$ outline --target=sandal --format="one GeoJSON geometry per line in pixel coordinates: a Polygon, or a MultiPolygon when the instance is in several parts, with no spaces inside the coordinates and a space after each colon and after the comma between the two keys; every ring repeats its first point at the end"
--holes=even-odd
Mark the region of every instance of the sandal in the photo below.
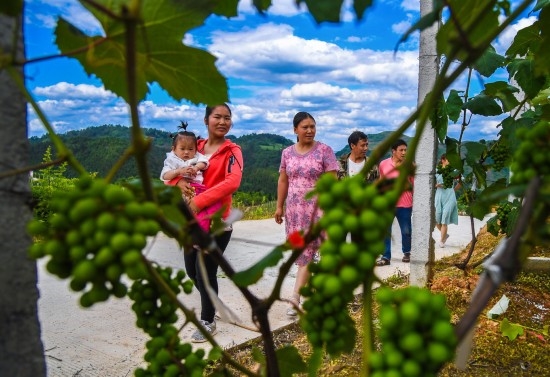
{"type": "Polygon", "coordinates": [[[404,254],[404,255],[402,259],[402,262],[409,263],[410,261],[410,255],[411,254],[408,253],[404,254]]]}
{"type": "Polygon", "coordinates": [[[377,261],[376,262],[376,266],[384,266],[389,265],[391,264],[390,260],[389,260],[385,258],[381,258],[377,261]]]}

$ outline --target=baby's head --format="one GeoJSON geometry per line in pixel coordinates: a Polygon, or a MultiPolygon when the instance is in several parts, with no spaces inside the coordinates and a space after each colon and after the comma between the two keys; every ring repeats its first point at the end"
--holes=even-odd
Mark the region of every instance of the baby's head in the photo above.
{"type": "Polygon", "coordinates": [[[183,160],[188,160],[194,157],[197,151],[197,143],[198,137],[192,132],[186,130],[188,123],[182,121],[180,126],[177,128],[181,129],[176,134],[172,134],[169,136],[173,139],[172,146],[172,150],[177,156],[183,160]]]}

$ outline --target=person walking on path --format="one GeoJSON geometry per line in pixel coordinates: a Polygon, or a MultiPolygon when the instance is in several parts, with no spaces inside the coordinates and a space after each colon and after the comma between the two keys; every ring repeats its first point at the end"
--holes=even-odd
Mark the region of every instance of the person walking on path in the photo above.
{"type": "MultiPolygon", "coordinates": [[[[361,172],[361,171],[369,159],[366,155],[369,143],[367,135],[361,131],[353,131],[348,138],[348,144],[351,150],[350,153],[345,154],[340,157],[339,161],[338,179],[340,180],[346,177],[351,177],[361,172]]],[[[379,176],[378,166],[376,164],[365,177],[365,181],[369,183],[375,181],[379,176]]]]}
{"type": "Polygon", "coordinates": [[[440,157],[440,162],[437,168],[436,181],[436,188],[434,204],[435,204],[435,214],[436,226],[441,234],[439,245],[441,248],[445,248],[445,243],[449,237],[448,230],[448,225],[451,224],[458,225],[458,209],[455,191],[460,188],[460,184],[454,185],[453,169],[450,166],[445,153],[440,157]]]}
{"type": "MultiPolygon", "coordinates": [[[[232,195],[239,187],[242,179],[243,161],[242,152],[240,147],[225,137],[232,126],[232,111],[226,103],[211,107],[207,105],[204,120],[208,134],[208,138],[198,140],[198,151],[206,156],[209,162],[209,167],[204,173],[204,183],[207,188],[205,191],[191,199],[188,204],[191,211],[195,214],[219,201],[223,209],[222,219],[226,219],[231,209],[232,195]]],[[[195,284],[200,294],[201,306],[200,320],[204,329],[213,335],[217,332],[215,320],[215,307],[208,294],[206,283],[218,294],[218,288],[217,273],[218,265],[214,259],[207,254],[203,255],[205,268],[207,276],[202,275],[199,264],[199,255],[201,251],[193,247],[184,250],[184,258],[185,266],[188,276],[195,284]]],[[[232,234],[232,228],[229,224],[223,233],[215,237],[217,245],[223,254],[229,242],[232,234]]],[[[204,342],[208,339],[198,330],[192,334],[191,342],[204,342]]],[[[177,184],[184,192],[188,187],[189,183],[182,179],[177,184]]]]}
{"type": "MultiPolygon", "coordinates": [[[[396,204],[395,217],[397,218],[400,229],[402,241],[402,246],[403,256],[402,261],[407,263],[410,262],[412,223],[412,213],[413,197],[412,186],[414,183],[414,178],[409,176],[410,189],[404,190],[396,204]]],[[[391,150],[392,156],[380,162],[379,167],[380,177],[386,179],[397,178],[400,173],[400,167],[405,159],[407,148],[407,144],[403,139],[398,139],[392,146],[391,150]]],[[[391,264],[391,225],[385,240],[385,251],[381,258],[376,263],[377,266],[386,266],[391,264]]]]}
{"type": "MultiPolygon", "coordinates": [[[[294,132],[297,136],[297,143],[286,148],[282,152],[277,191],[277,207],[274,216],[276,223],[281,224],[285,218],[285,230],[287,238],[296,231],[307,231],[312,223],[318,221],[321,216],[321,211],[316,207],[316,198],[306,199],[306,194],[313,190],[316,182],[323,173],[337,174],[338,164],[333,150],[327,145],[315,140],[316,128],[316,122],[312,115],[306,112],[298,112],[294,117],[293,122],[294,132]]],[[[297,313],[296,309],[300,304],[300,290],[307,282],[309,278],[308,264],[317,259],[321,240],[317,239],[309,244],[295,262],[298,268],[291,301],[292,306],[288,308],[287,315],[294,317],[297,313]]]]}

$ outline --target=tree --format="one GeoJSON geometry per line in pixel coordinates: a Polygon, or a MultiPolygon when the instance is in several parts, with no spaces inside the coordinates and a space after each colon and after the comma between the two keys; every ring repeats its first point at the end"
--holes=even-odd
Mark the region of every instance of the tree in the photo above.
{"type": "MultiPolygon", "coordinates": [[[[0,94],[0,190],[0,238],[2,245],[0,252],[0,334],[0,376],[46,376],[46,370],[37,309],[38,292],[37,283],[37,263],[28,257],[27,251],[31,243],[31,238],[25,231],[27,222],[32,218],[30,186],[28,171],[23,169],[28,165],[28,148],[26,118],[26,101],[18,85],[23,83],[23,70],[4,66],[0,71],[0,85],[3,89],[0,94]]],[[[22,20],[22,12],[13,17],[0,13],[0,53],[2,62],[20,60],[24,58],[22,20]]]]}

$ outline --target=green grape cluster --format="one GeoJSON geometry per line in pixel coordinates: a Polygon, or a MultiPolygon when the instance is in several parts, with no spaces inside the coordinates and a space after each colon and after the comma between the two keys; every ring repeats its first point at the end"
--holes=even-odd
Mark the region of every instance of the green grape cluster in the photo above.
{"type": "MultiPolygon", "coordinates": [[[[147,279],[139,279],[134,281],[128,295],[133,302],[132,308],[137,317],[136,326],[144,330],[152,338],[146,342],[147,351],[143,357],[148,364],[146,368],[138,368],[135,372],[136,377],[169,376],[202,376],[208,361],[204,358],[205,354],[204,350],[200,349],[194,352],[190,344],[181,342],[177,329],[174,325],[178,318],[177,313],[177,305],[170,295],[156,284],[151,282],[147,279]]],[[[159,276],[175,295],[183,291],[187,294],[191,293],[194,284],[189,279],[185,280],[185,271],[181,270],[174,272],[171,267],[154,266],[159,276]]]]}
{"type": "Polygon", "coordinates": [[[51,201],[52,215],[44,221],[32,220],[26,230],[38,240],[29,249],[30,256],[36,259],[47,257],[46,269],[51,273],[63,279],[70,278],[70,288],[77,292],[83,292],[80,298],[80,304],[84,307],[89,307],[95,303],[107,300],[110,296],[123,297],[127,292],[127,287],[121,278],[125,274],[133,280],[147,275],[141,251],[146,245],[148,236],[152,236],[158,233],[160,227],[156,219],[160,209],[154,202],[138,202],[131,191],[121,186],[110,184],[102,179],[96,179],[86,176],[79,179],[74,189],[68,192],[56,192],[51,201]]]}
{"type": "Polygon", "coordinates": [[[501,201],[496,209],[496,215],[498,222],[499,227],[500,229],[500,233],[505,234],[507,233],[509,216],[512,210],[512,204],[508,201],[501,201]]]}
{"type": "Polygon", "coordinates": [[[393,289],[386,286],[378,289],[376,293],[376,299],[379,304],[379,319],[380,327],[378,334],[381,345],[381,351],[372,353],[369,357],[369,365],[372,377],[383,377],[402,376],[413,377],[420,376],[424,377],[435,376],[441,367],[447,362],[452,360],[457,341],[453,326],[450,322],[450,314],[446,305],[445,296],[431,293],[428,289],[412,286],[402,289],[393,289]]]}
{"type": "Polygon", "coordinates": [[[326,236],[320,247],[320,261],[316,264],[310,264],[311,277],[307,286],[302,289],[302,295],[307,298],[303,305],[305,313],[301,318],[301,322],[311,344],[318,349],[324,346],[330,355],[337,355],[343,352],[349,352],[353,349],[356,332],[353,320],[350,318],[347,305],[353,300],[355,289],[364,282],[367,276],[372,276],[376,258],[384,252],[384,239],[394,218],[394,210],[399,194],[390,184],[384,187],[377,185],[389,183],[385,181],[366,185],[360,175],[339,181],[331,175],[323,175],[317,184],[316,189],[318,204],[324,213],[318,224],[326,236]],[[353,242],[349,242],[347,238],[349,233],[353,242]]]}
{"type": "Polygon", "coordinates": [[[501,170],[508,165],[511,157],[511,151],[508,145],[503,139],[499,139],[496,143],[494,143],[488,153],[488,155],[493,161],[492,168],[497,171],[501,170]]]}
{"type": "Polygon", "coordinates": [[[550,155],[547,150],[550,143],[550,122],[546,121],[540,121],[530,128],[518,128],[516,132],[516,136],[520,143],[514,154],[510,168],[512,173],[511,178],[511,184],[527,184],[530,180],[536,176],[542,177],[544,181],[542,185],[550,183],[550,155]]]}
{"type": "Polygon", "coordinates": [[[436,170],[437,174],[441,174],[443,179],[443,185],[445,189],[452,188],[454,182],[455,176],[454,172],[456,171],[449,165],[445,166],[445,167],[440,164],[438,164],[436,170]]]}

